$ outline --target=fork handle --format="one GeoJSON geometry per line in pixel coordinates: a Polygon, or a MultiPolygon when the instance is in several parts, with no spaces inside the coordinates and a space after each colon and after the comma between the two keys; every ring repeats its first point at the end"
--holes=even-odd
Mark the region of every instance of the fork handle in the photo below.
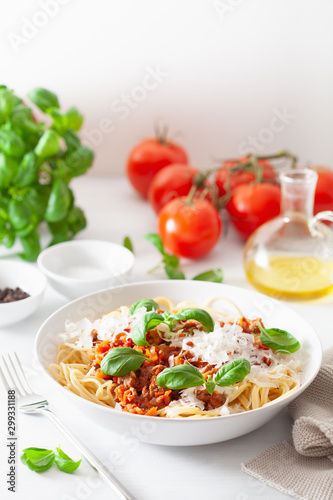
{"type": "Polygon", "coordinates": [[[114,491],[123,500],[136,500],[117,479],[89,449],[70,431],[52,411],[47,408],[41,408],[39,411],[47,416],[59,430],[61,430],[77,449],[82,453],[84,457],[89,463],[99,474],[102,478],[114,491]]]}

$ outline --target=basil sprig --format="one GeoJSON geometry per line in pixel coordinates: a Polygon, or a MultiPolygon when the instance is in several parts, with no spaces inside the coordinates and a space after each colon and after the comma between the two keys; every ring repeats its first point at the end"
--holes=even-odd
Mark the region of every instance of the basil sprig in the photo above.
{"type": "Polygon", "coordinates": [[[241,382],[250,372],[251,367],[249,362],[244,358],[239,358],[221,367],[215,376],[215,380],[214,381],[210,375],[206,381],[198,369],[191,365],[184,364],[164,369],[156,378],[156,384],[160,387],[166,387],[173,390],[177,390],[204,385],[209,393],[213,394],[216,386],[229,386],[235,383],[241,382]]]}
{"type": "Polygon", "coordinates": [[[279,352],[285,352],[292,353],[297,351],[300,347],[300,342],[292,335],[287,331],[275,328],[267,329],[263,328],[259,321],[258,324],[261,333],[260,336],[260,341],[265,345],[269,347],[274,351],[279,352]]]}
{"type": "Polygon", "coordinates": [[[62,451],[60,447],[57,447],[55,451],[47,449],[41,448],[32,447],[22,450],[20,458],[23,464],[27,466],[30,469],[36,472],[41,472],[46,470],[50,468],[54,462],[63,472],[70,473],[74,471],[79,467],[81,460],[75,462],[67,455],[62,451]]]}
{"type": "MultiPolygon", "coordinates": [[[[187,308],[173,314],[167,311],[161,314],[154,312],[147,312],[133,328],[130,334],[133,342],[138,345],[150,345],[145,338],[148,331],[162,323],[168,325],[171,330],[177,321],[184,321],[192,319],[197,321],[203,325],[206,331],[213,331],[214,327],[214,321],[208,312],[202,309],[196,308],[187,308]]],[[[148,304],[155,302],[145,298],[142,302],[147,301],[148,304]]],[[[130,310],[135,306],[140,303],[135,303],[130,310]]]]}
{"type": "Polygon", "coordinates": [[[131,348],[127,347],[121,347],[119,348],[115,348],[110,350],[102,360],[101,365],[101,372],[107,375],[114,376],[123,376],[128,375],[132,371],[136,371],[142,364],[145,360],[152,361],[142,353],[131,348]]]}
{"type": "Polygon", "coordinates": [[[154,300],[150,299],[142,299],[132,305],[129,310],[129,314],[132,315],[136,312],[139,308],[144,307],[146,308],[147,312],[154,310],[152,309],[158,310],[159,306],[158,305],[154,300]]]}

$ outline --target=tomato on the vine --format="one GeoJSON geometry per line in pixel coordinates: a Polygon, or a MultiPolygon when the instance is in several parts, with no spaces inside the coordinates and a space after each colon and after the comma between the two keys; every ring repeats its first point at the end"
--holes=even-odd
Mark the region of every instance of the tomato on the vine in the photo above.
{"type": "Polygon", "coordinates": [[[314,166],[310,167],[317,172],[318,176],[315,193],[314,208],[314,214],[317,214],[319,212],[329,210],[333,211],[333,171],[327,167],[321,166],[314,166]]]}
{"type": "Polygon", "coordinates": [[[216,209],[208,200],[200,198],[194,198],[190,201],[187,196],[174,199],[165,205],[159,213],[158,224],[158,231],[167,250],[176,255],[193,259],[202,257],[211,251],[216,244],[220,236],[222,225],[219,213],[216,209]]]}
{"type": "Polygon", "coordinates": [[[180,163],[187,164],[188,160],[185,150],[179,145],[163,138],[151,138],[143,141],[136,146],[131,152],[128,158],[127,165],[127,175],[134,189],[143,196],[147,197],[150,184],[155,174],[160,170],[173,163],[180,163]]]}
{"type": "Polygon", "coordinates": [[[246,184],[238,186],[233,192],[227,204],[226,208],[229,213],[231,222],[242,237],[246,239],[260,226],[264,223],[279,215],[280,211],[281,193],[279,185],[270,183],[258,183],[256,184],[246,184]]]}
{"type": "MultiPolygon", "coordinates": [[[[182,164],[172,164],[159,171],[154,177],[150,185],[148,193],[148,199],[154,210],[158,214],[163,207],[163,206],[176,197],[188,195],[193,185],[195,177],[198,173],[198,170],[191,166],[182,164]]],[[[197,194],[201,193],[204,188],[209,188],[212,184],[207,180],[205,179],[203,188],[197,188],[197,194]]],[[[209,193],[207,193],[207,197],[209,200],[209,193]]]]}
{"type": "MultiPolygon", "coordinates": [[[[219,196],[224,196],[227,191],[227,185],[232,193],[240,184],[247,184],[256,180],[256,176],[254,172],[250,170],[239,170],[232,172],[231,169],[237,165],[237,161],[228,161],[223,163],[223,168],[217,171],[215,177],[215,181],[219,192],[219,196]]],[[[269,181],[274,182],[277,178],[276,171],[268,160],[263,159],[258,161],[258,163],[261,168],[262,179],[265,181],[269,181]]],[[[246,163],[248,159],[243,157],[238,160],[239,163],[246,163]]]]}

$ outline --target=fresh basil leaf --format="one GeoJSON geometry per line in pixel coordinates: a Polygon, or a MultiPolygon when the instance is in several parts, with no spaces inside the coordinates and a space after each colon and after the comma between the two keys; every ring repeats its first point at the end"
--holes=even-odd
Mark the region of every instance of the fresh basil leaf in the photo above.
{"type": "Polygon", "coordinates": [[[142,353],[134,349],[126,347],[117,348],[111,349],[101,361],[101,370],[103,374],[114,376],[123,376],[127,375],[132,371],[136,371],[142,364],[145,360],[152,361],[142,353]]]}
{"type": "Polygon", "coordinates": [[[20,457],[21,461],[25,465],[30,469],[37,472],[41,472],[50,468],[55,458],[55,453],[51,450],[40,448],[27,448],[23,450],[22,449],[22,453],[20,457]]]}
{"type": "Polygon", "coordinates": [[[158,235],[154,233],[149,233],[145,235],[144,238],[153,244],[159,251],[163,256],[165,255],[164,246],[162,240],[159,235],[158,235]]]}
{"type": "Polygon", "coordinates": [[[70,130],[79,131],[82,125],[83,121],[83,117],[75,107],[71,107],[65,114],[61,114],[57,108],[52,108],[47,110],[47,112],[53,119],[53,126],[61,136],[64,134],[66,130],[70,130]]]}
{"type": "Polygon", "coordinates": [[[38,182],[38,178],[39,168],[36,158],[35,154],[32,152],[27,152],[24,156],[20,164],[19,164],[17,173],[13,181],[14,184],[19,187],[25,187],[38,182]]]}
{"type": "Polygon", "coordinates": [[[123,246],[129,250],[134,254],[134,248],[131,240],[130,237],[126,236],[124,239],[123,244],[123,246]]]}
{"type": "Polygon", "coordinates": [[[79,466],[81,462],[81,458],[79,461],[74,461],[59,448],[61,447],[57,447],[55,453],[55,462],[59,468],[60,469],[64,472],[69,473],[71,473],[76,470],[79,466]]]}
{"type": "Polygon", "coordinates": [[[69,152],[65,159],[72,177],[80,176],[85,173],[91,166],[93,162],[94,157],[94,153],[89,147],[85,146],[80,146],[75,149],[70,151],[69,152]]]}
{"type": "Polygon", "coordinates": [[[145,307],[147,312],[152,311],[154,308],[156,312],[159,308],[158,304],[153,300],[151,299],[142,299],[132,305],[129,310],[129,314],[130,316],[134,314],[139,308],[144,307],[145,307]]]}
{"type": "Polygon", "coordinates": [[[216,385],[217,384],[213,381],[211,376],[209,375],[205,383],[206,390],[207,390],[210,395],[212,395],[215,389],[216,385]]]}
{"type": "Polygon", "coordinates": [[[240,382],[250,373],[251,367],[249,361],[244,358],[239,358],[228,363],[221,367],[216,374],[215,379],[216,384],[220,386],[229,386],[235,383],[240,382]]]}
{"type": "Polygon", "coordinates": [[[193,319],[201,323],[208,332],[214,331],[214,321],[210,314],[206,311],[202,309],[196,308],[186,308],[188,309],[183,309],[177,313],[171,315],[170,318],[177,321],[184,321],[193,319]]]}
{"type": "Polygon", "coordinates": [[[4,152],[9,157],[19,158],[24,155],[25,150],[25,146],[23,141],[17,133],[12,130],[0,130],[0,150],[4,152]]]}
{"type": "Polygon", "coordinates": [[[18,105],[13,108],[10,119],[15,131],[19,134],[21,134],[22,138],[29,142],[33,141],[35,146],[38,141],[40,136],[44,130],[45,127],[43,123],[35,123],[32,117],[31,109],[24,105],[18,105]]]}
{"type": "Polygon", "coordinates": [[[287,331],[275,328],[267,329],[263,328],[259,321],[258,324],[261,333],[260,336],[260,341],[265,345],[275,351],[280,352],[285,352],[292,353],[297,351],[300,347],[300,343],[294,336],[287,332],[287,331]]]}
{"type": "Polygon", "coordinates": [[[0,88],[0,122],[3,123],[9,116],[13,108],[22,101],[16,97],[13,93],[13,91],[4,86],[0,88]]]}
{"type": "Polygon", "coordinates": [[[173,267],[168,266],[170,265],[165,265],[164,268],[166,273],[170,279],[185,279],[185,277],[184,273],[180,270],[173,267]]]}
{"type": "Polygon", "coordinates": [[[13,158],[6,156],[4,153],[0,152],[0,189],[4,188],[8,188],[17,174],[19,164],[17,160],[13,158]]]}
{"type": "Polygon", "coordinates": [[[205,281],[221,283],[223,282],[223,274],[221,269],[219,268],[215,268],[217,269],[207,271],[197,275],[196,276],[192,278],[192,280],[205,281]]]}
{"type": "Polygon", "coordinates": [[[165,387],[169,388],[173,390],[179,390],[187,388],[199,386],[205,383],[205,381],[200,371],[192,365],[183,364],[172,367],[164,369],[156,378],[156,384],[160,387],[165,387]]]}
{"type": "Polygon", "coordinates": [[[162,261],[164,263],[168,266],[173,268],[177,268],[179,265],[179,260],[177,256],[165,253],[163,258],[162,261]]]}
{"type": "Polygon", "coordinates": [[[38,107],[43,111],[46,112],[48,108],[59,108],[59,102],[57,96],[52,92],[46,89],[42,88],[35,88],[27,94],[29,99],[38,107]]]}
{"type": "Polygon", "coordinates": [[[50,157],[54,155],[59,151],[60,147],[60,136],[53,130],[50,129],[45,131],[39,140],[35,148],[35,155],[41,158],[45,158],[50,157]]]}
{"type": "Polygon", "coordinates": [[[56,179],[52,187],[49,198],[45,214],[45,220],[49,222],[57,222],[61,220],[68,214],[69,208],[72,202],[73,198],[72,192],[65,182],[59,179],[56,179]]]}
{"type": "Polygon", "coordinates": [[[39,235],[36,230],[33,230],[24,236],[20,236],[20,239],[24,252],[19,254],[21,258],[27,261],[31,262],[35,262],[41,250],[40,239],[39,235]]]}
{"type": "Polygon", "coordinates": [[[74,130],[71,129],[64,132],[63,136],[68,150],[73,151],[71,150],[77,149],[80,145],[80,140],[77,134],[74,130]]]}
{"type": "Polygon", "coordinates": [[[142,318],[132,329],[130,335],[134,343],[138,345],[150,345],[146,339],[146,333],[160,324],[164,322],[164,317],[156,312],[147,312],[142,318]]]}

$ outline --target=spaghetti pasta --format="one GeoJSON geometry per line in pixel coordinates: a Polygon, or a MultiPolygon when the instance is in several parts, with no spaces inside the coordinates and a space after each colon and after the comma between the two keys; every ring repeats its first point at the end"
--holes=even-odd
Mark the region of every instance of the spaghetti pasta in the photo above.
{"type": "MultiPolygon", "coordinates": [[[[146,345],[134,345],[131,336],[132,329],[147,315],[146,307],[140,307],[131,315],[127,306],[123,306],[92,322],[86,319],[73,323],[67,322],[65,326],[66,342],[59,346],[56,360],[49,368],[52,375],[60,384],[80,397],[97,404],[133,413],[170,418],[203,418],[221,416],[260,408],[296,390],[301,385],[302,365],[302,354],[298,352],[293,354],[276,352],[261,343],[258,321],[245,319],[236,306],[225,299],[216,297],[209,300],[204,308],[214,320],[214,329],[208,333],[201,323],[191,319],[174,321],[171,327],[167,320],[148,330],[146,345]],[[213,378],[221,367],[238,358],[244,358],[251,364],[251,370],[242,381],[226,386],[215,385],[213,393],[209,393],[205,385],[174,390],[156,385],[157,375],[167,368],[184,364],[190,364],[199,370],[205,380],[213,378]],[[124,375],[109,375],[101,370],[102,359],[110,352],[119,347],[132,348],[142,354],[143,364],[136,370],[124,375]],[[219,303],[219,310],[213,305],[219,303]]],[[[158,297],[153,300],[158,304],[160,315],[165,311],[174,314],[197,305],[186,300],[174,306],[168,298],[158,297]]]]}

